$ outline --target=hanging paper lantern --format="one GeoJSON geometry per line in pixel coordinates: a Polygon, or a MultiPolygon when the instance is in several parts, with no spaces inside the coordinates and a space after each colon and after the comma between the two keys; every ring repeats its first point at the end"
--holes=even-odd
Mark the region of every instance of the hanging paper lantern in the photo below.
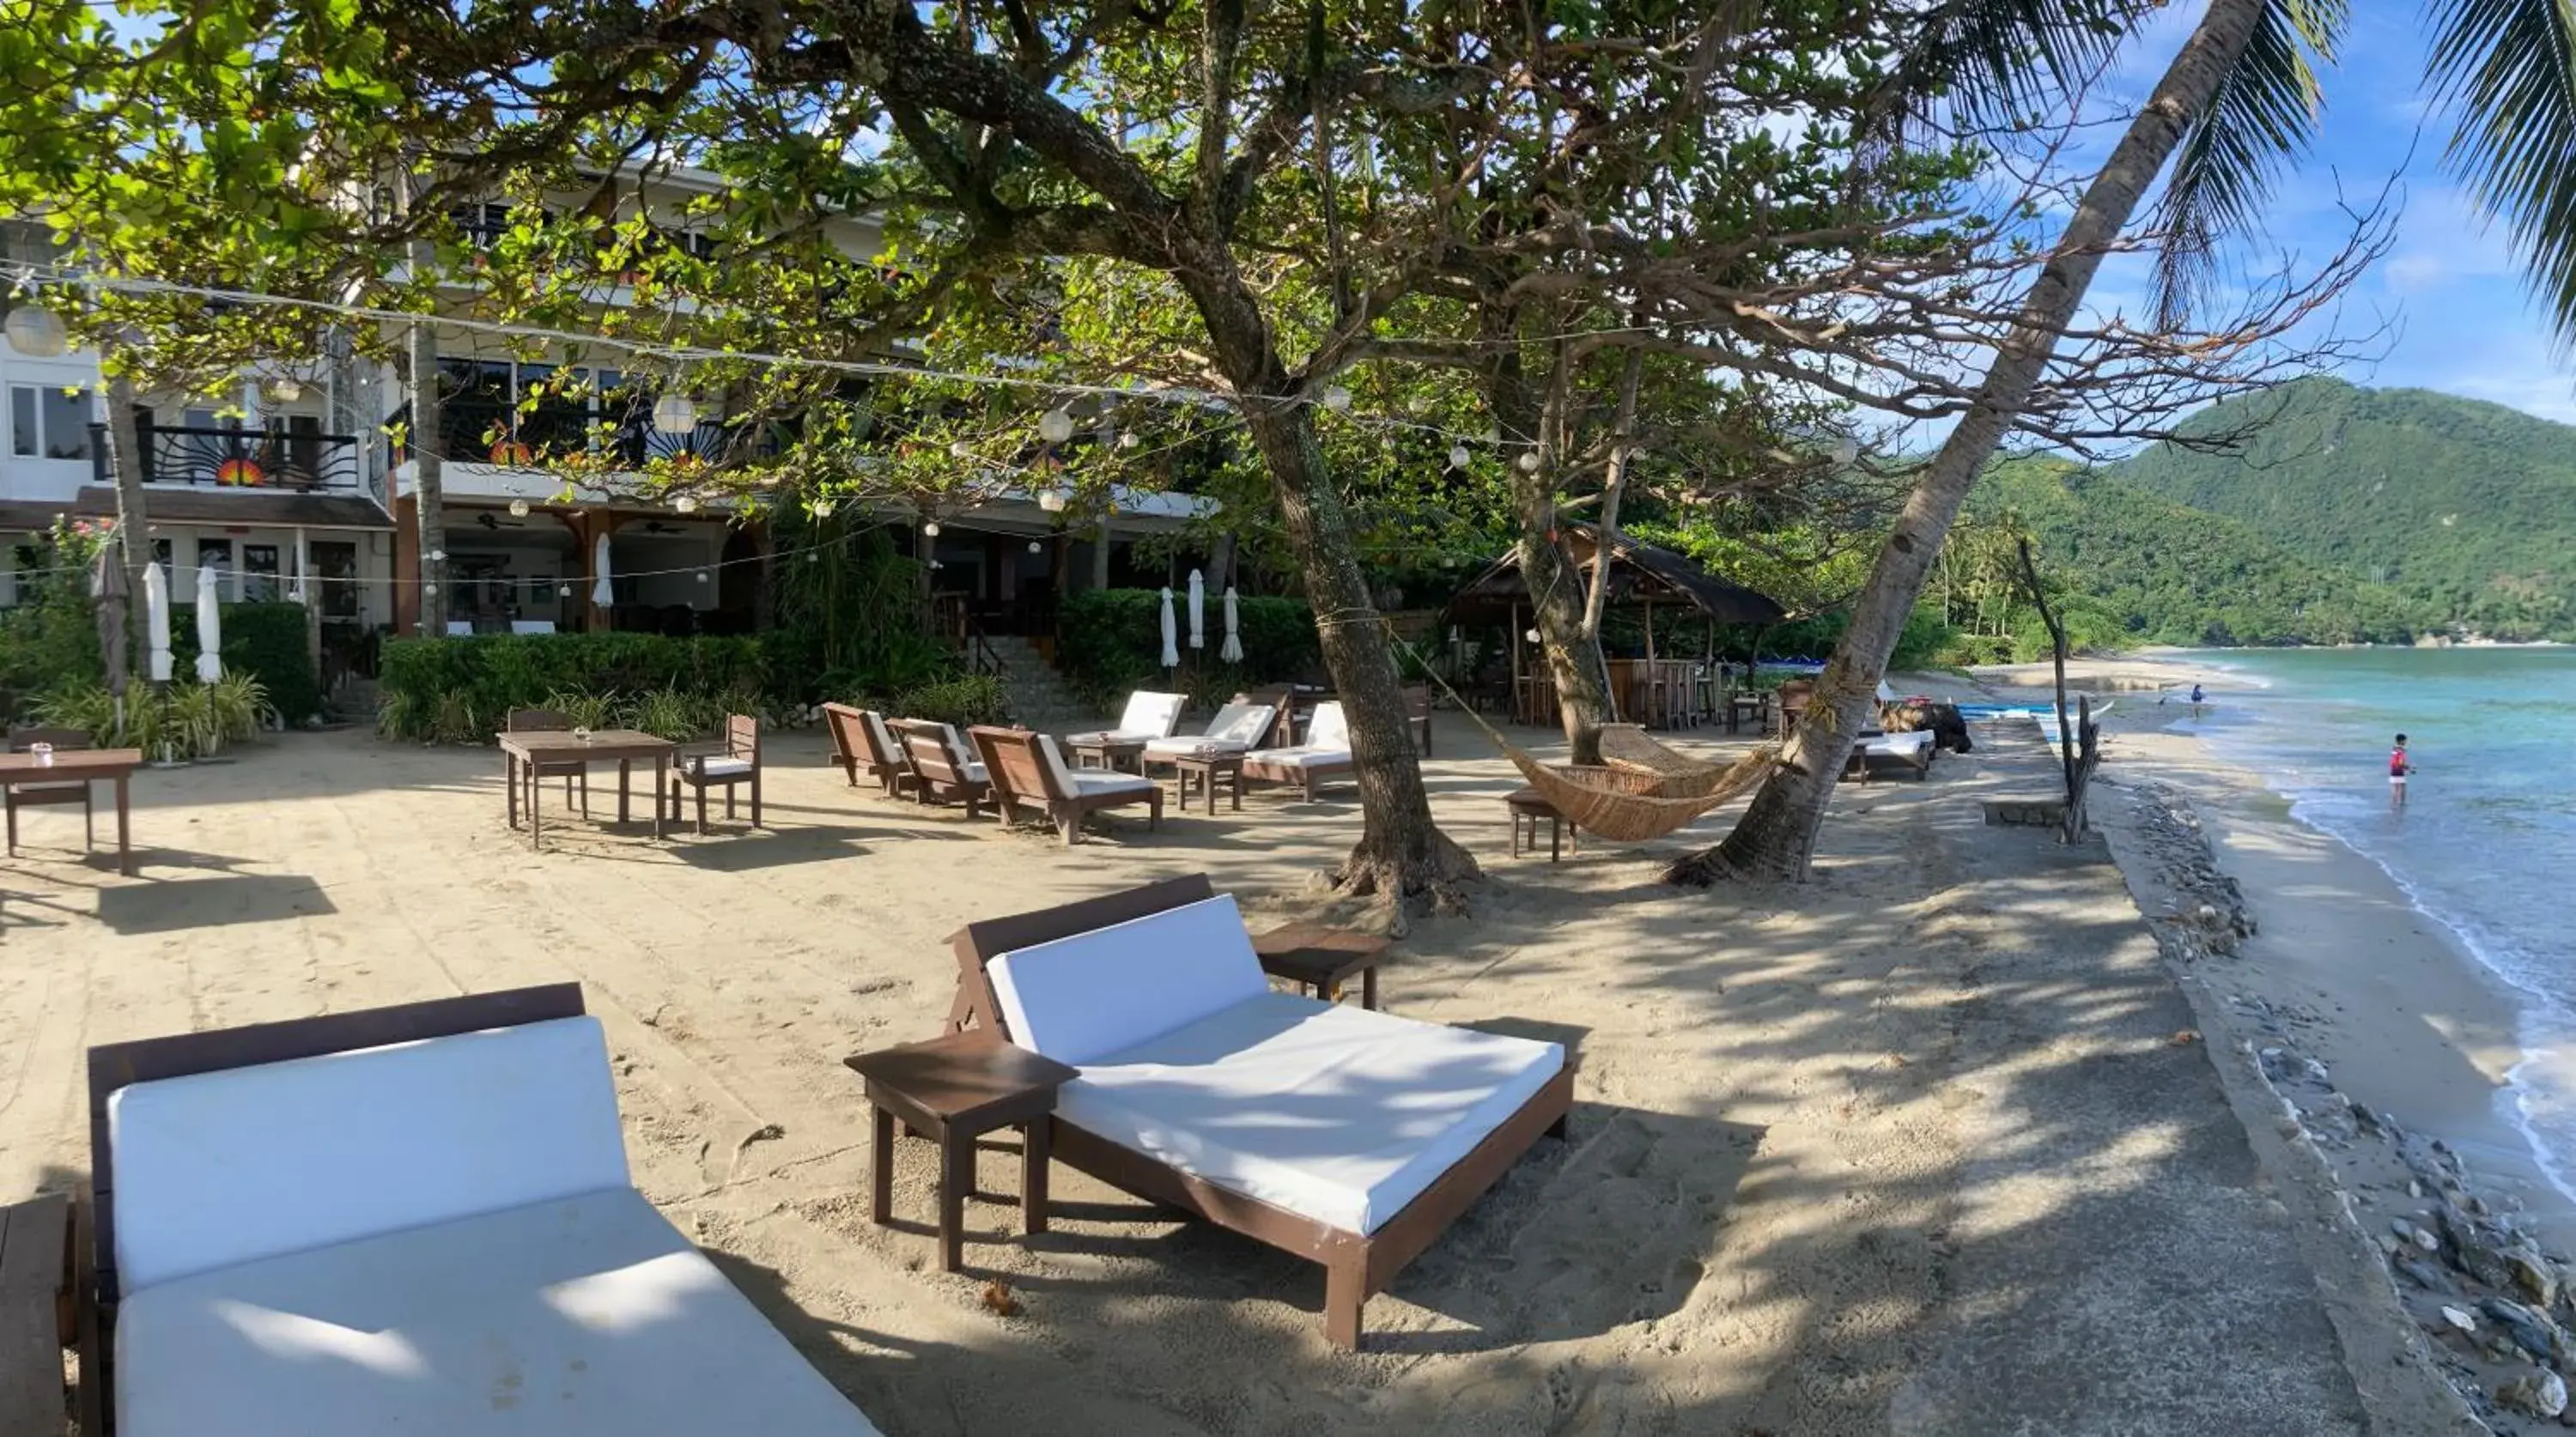
{"type": "Polygon", "coordinates": [[[1038,506],[1044,511],[1050,513],[1062,513],[1066,508],[1069,500],[1066,492],[1060,489],[1051,488],[1040,491],[1037,497],[1038,506]]]}
{"type": "Polygon", "coordinates": [[[68,331],[61,318],[50,310],[38,305],[23,305],[10,311],[5,322],[5,338],[10,348],[23,355],[38,358],[50,358],[62,356],[69,347],[68,331]]]}
{"type": "Polygon", "coordinates": [[[301,398],[302,389],[299,381],[291,376],[278,376],[265,386],[266,395],[272,401],[279,404],[293,404],[301,398]]]}
{"type": "Polygon", "coordinates": [[[921,532],[925,537],[936,538],[941,532],[941,526],[935,521],[925,521],[921,526],[921,532]]]}
{"type": "Polygon", "coordinates": [[[508,511],[513,517],[524,518],[528,516],[531,511],[529,503],[524,499],[513,499],[508,506],[508,511]]]}
{"type": "Polygon", "coordinates": [[[699,500],[693,495],[684,493],[676,497],[673,502],[674,509],[679,513],[686,514],[694,512],[699,506],[699,500]]]}
{"type": "Polygon", "coordinates": [[[1329,386],[1322,391],[1321,402],[1326,409],[1336,413],[1348,412],[1353,402],[1353,397],[1349,389],[1339,386],[1329,386]]]}
{"type": "Polygon", "coordinates": [[[656,430],[664,434],[681,435],[693,433],[698,424],[697,410],[693,400],[684,394],[668,393],[657,399],[652,412],[653,423],[656,430]]]}
{"type": "Polygon", "coordinates": [[[1470,452],[1464,444],[1452,445],[1447,457],[1451,468],[1463,469],[1469,464],[1471,457],[1470,452]]]}
{"type": "Polygon", "coordinates": [[[1070,439],[1074,430],[1073,420],[1068,410],[1062,407],[1057,407],[1046,412],[1039,421],[1039,432],[1042,439],[1049,443],[1062,443],[1070,439]]]}

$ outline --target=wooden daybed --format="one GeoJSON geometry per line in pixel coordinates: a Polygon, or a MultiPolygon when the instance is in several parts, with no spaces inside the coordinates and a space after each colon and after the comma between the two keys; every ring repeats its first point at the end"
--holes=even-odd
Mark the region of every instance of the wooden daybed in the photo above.
{"type": "Polygon", "coordinates": [[[276,1437],[394,1431],[474,1435],[542,1431],[574,1437],[689,1437],[718,1429],[811,1437],[875,1437],[876,1431],[630,1183],[605,1038],[571,983],[96,1047],[89,1051],[90,1194],[1,1209],[9,1260],[43,1251],[41,1222],[72,1221],[61,1281],[35,1291],[40,1313],[9,1308],[30,1295],[23,1282],[0,1283],[0,1395],[42,1390],[61,1406],[62,1355],[47,1350],[31,1374],[23,1338],[37,1322],[79,1352],[78,1425],[85,1437],[276,1437]]]}
{"type": "Polygon", "coordinates": [[[1000,820],[1006,827],[1021,818],[1023,810],[1045,816],[1059,831],[1067,847],[1078,842],[1082,819],[1101,809],[1146,804],[1149,827],[1159,826],[1163,803],[1162,789],[1153,780],[1137,775],[1103,771],[1076,771],[1066,764],[1051,737],[1025,730],[976,725],[967,732],[986,770],[1000,820]]]}
{"type": "Polygon", "coordinates": [[[950,936],[960,973],[949,1029],[982,1026],[1084,1072],[1062,1089],[1050,1132],[1053,1157],[1121,1189],[1319,1263],[1326,1269],[1325,1336],[1344,1350],[1358,1347],[1363,1308],[1544,1136],[1563,1136],[1572,1096],[1574,1065],[1561,1046],[1427,1023],[1269,991],[1232,903],[1202,875],[1184,876],[1051,909],[979,921],[950,936]],[[1240,1096],[1274,1050],[1256,1036],[1298,1030],[1288,1049],[1333,1054],[1333,1084],[1283,1082],[1278,1106],[1298,1105],[1301,1122],[1286,1125],[1240,1096]],[[1346,1164],[1352,1147],[1397,1164],[1358,1206],[1364,1220],[1319,1218],[1318,1208],[1350,1205],[1348,1193],[1312,1190],[1297,1157],[1346,1164]],[[1296,1154],[1252,1153],[1235,1165],[1226,1156],[1248,1133],[1286,1135],[1296,1154]],[[1229,1080],[1199,1089],[1227,1095],[1192,1109],[1191,1074],[1223,1066],[1229,1080]],[[1122,1105],[1137,1091],[1159,1106],[1146,1127],[1127,1126],[1122,1105]],[[1143,1029],[1158,1033],[1104,1056],[1079,1051],[1086,1044],[1121,1045],[1143,1029]],[[1138,1013],[1146,1002],[1171,1005],[1166,1014],[1138,1013]],[[1219,1035],[1256,1034],[1237,1049],[1219,1035]],[[1176,1014],[1183,1025],[1165,1032],[1157,1025],[1176,1014]]]}
{"type": "Polygon", "coordinates": [[[1901,776],[1920,780],[1927,779],[1937,751],[1936,734],[1929,729],[1897,733],[1866,733],[1856,741],[1846,762],[1844,778],[1867,780],[1883,776],[1901,776]]]}
{"type": "Polygon", "coordinates": [[[1317,789],[1331,779],[1351,775],[1356,767],[1344,710],[1337,700],[1317,704],[1302,741],[1283,747],[1252,750],[1244,755],[1242,774],[1248,780],[1297,785],[1303,799],[1312,800],[1317,789]]]}

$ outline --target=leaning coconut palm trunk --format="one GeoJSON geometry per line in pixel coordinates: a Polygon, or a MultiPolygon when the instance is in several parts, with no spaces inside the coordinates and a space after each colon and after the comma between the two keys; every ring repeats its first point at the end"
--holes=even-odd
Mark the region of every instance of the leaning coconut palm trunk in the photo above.
{"type": "Polygon", "coordinates": [[[1912,492],[1854,607],[1852,619],[1819,679],[1815,696],[1785,747],[1779,765],[1723,844],[1672,866],[1667,880],[1702,885],[1727,874],[1792,880],[1804,878],[1832,789],[1871,710],[1887,662],[1966,496],[2043,375],[2060,337],[2075,318],[2102,259],[2187,133],[2210,110],[2265,19],[2266,0],[2215,0],[2088,189],[2030,291],[1971,404],[1912,492]]]}

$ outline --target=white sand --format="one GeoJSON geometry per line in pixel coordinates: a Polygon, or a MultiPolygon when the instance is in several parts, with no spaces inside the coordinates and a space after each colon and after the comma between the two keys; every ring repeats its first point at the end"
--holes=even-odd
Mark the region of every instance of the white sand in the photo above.
{"type": "Polygon", "coordinates": [[[933,1034],[951,995],[946,934],[961,922],[1201,868],[1246,898],[1257,924],[1303,911],[1305,884],[1357,827],[1348,796],[1309,806],[1256,795],[1240,815],[1182,817],[1073,849],[847,789],[804,734],[775,742],[769,831],[671,841],[565,823],[538,855],[503,827],[497,754],[389,746],[355,734],[292,737],[224,763],[138,779],[141,882],[74,861],[77,816],[29,815],[30,854],[9,868],[0,951],[0,1194],[73,1185],[87,1166],[81,1052],[92,1043],[574,978],[609,1029],[638,1182],[890,1433],[1648,1432],[1765,1434],[2360,1430],[2359,1410],[2306,1273],[2204,1057],[2170,1036],[2190,1022],[2114,872],[2027,831],[1983,828],[1972,798],[2045,775],[1994,756],[1943,760],[1931,782],[1845,788],[1811,886],[1680,893],[1652,881],[1684,840],[1548,863],[1507,860],[1501,795],[1518,778],[1449,720],[1428,776],[1441,818],[1495,873],[1470,919],[1418,922],[1383,974],[1387,1006],[1412,1016],[1564,1038],[1583,1059],[1571,1143],[1548,1142],[1367,1310],[1370,1350],[1345,1356],[1321,1341],[1317,1268],[1152,1210],[1059,1168],[1055,1232],[1031,1245],[1017,1240],[1015,1157],[989,1150],[969,1213],[971,1278],[934,1271],[928,1145],[902,1145],[895,1231],[866,1221],[867,1119],[842,1055],[933,1034]],[[988,1280],[1007,1283],[1018,1315],[987,1310],[988,1280]]]}

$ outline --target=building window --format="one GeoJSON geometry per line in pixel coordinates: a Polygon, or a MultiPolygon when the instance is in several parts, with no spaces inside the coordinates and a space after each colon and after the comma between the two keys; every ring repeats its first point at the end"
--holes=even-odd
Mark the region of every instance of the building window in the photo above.
{"type": "Polygon", "coordinates": [[[88,460],[91,456],[91,396],[87,390],[40,385],[12,385],[10,392],[11,454],[21,457],[42,457],[61,460],[88,460]]]}
{"type": "Polygon", "coordinates": [[[280,550],[274,544],[246,544],[243,549],[243,599],[248,602],[276,602],[279,597],[280,550]]]}

